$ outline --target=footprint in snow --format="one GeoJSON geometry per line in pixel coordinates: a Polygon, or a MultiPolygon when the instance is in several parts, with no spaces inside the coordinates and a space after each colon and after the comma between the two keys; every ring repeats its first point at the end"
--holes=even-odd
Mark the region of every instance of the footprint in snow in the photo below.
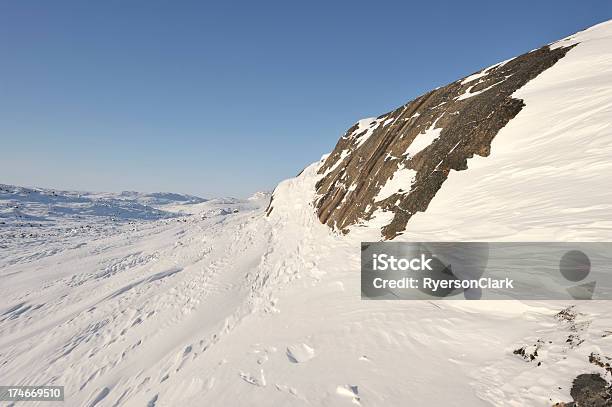
{"type": "Polygon", "coordinates": [[[240,372],[240,377],[246,382],[253,385],[260,387],[264,387],[266,386],[266,382],[263,369],[260,369],[260,373],[258,378],[250,374],[242,372],[240,372]]]}
{"type": "Polygon", "coordinates": [[[355,404],[360,405],[360,399],[358,387],[357,385],[342,385],[337,387],[336,392],[339,396],[352,398],[352,402],[355,404]]]}
{"type": "Polygon", "coordinates": [[[290,362],[295,363],[302,363],[307,361],[311,359],[315,356],[315,350],[311,347],[303,343],[292,345],[287,348],[286,354],[290,362]]]}

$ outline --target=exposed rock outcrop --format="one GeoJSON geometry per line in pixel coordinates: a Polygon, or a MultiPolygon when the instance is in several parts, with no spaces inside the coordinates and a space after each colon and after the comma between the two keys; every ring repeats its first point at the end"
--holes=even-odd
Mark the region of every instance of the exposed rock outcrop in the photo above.
{"type": "Polygon", "coordinates": [[[556,403],[553,407],[612,407],[612,390],[605,380],[598,374],[580,374],[574,379],[572,388],[569,394],[573,397],[573,402],[563,403],[556,403]]]}
{"type": "Polygon", "coordinates": [[[383,237],[390,240],[404,231],[411,216],[426,209],[452,170],[467,170],[467,160],[475,155],[489,156],[492,139],[524,106],[523,100],[511,97],[513,93],[564,57],[571,47],[552,47],[546,46],[498,64],[421,96],[401,107],[377,118],[361,120],[348,130],[319,169],[320,179],[316,186],[317,192],[315,204],[320,221],[344,233],[353,225],[370,220],[382,211],[392,213],[393,218],[382,230],[383,237]]]}

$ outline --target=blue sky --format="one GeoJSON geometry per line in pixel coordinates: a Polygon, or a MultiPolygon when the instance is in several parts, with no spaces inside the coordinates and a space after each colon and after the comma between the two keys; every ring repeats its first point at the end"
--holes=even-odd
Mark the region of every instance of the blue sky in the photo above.
{"type": "Polygon", "coordinates": [[[445,84],[494,63],[532,49],[612,17],[612,1],[461,1],[377,2],[341,1],[226,2],[150,1],[0,1],[0,183],[72,189],[112,191],[128,190],[185,192],[205,196],[246,196],[255,191],[273,188],[278,181],[292,176],[333,148],[339,136],[359,118],[380,115],[437,86],[445,84]]]}

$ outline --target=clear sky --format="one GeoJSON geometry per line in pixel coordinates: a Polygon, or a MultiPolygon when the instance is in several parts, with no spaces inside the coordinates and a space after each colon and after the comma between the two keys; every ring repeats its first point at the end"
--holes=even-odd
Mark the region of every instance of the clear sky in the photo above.
{"type": "Polygon", "coordinates": [[[0,183],[100,191],[138,190],[183,192],[205,196],[246,196],[255,191],[273,188],[278,181],[290,177],[333,148],[339,136],[356,120],[389,111],[422,93],[497,62],[532,49],[612,17],[612,1],[383,1],[210,1],[0,1],[0,183]]]}

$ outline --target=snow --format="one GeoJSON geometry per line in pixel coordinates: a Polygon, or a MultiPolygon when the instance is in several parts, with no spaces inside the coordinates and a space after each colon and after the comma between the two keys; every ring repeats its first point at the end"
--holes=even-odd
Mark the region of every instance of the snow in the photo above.
{"type": "Polygon", "coordinates": [[[356,143],[355,148],[360,147],[373,133],[381,124],[384,126],[388,125],[394,119],[385,119],[384,117],[379,119],[375,118],[367,118],[357,121],[358,128],[352,133],[351,138],[356,136],[355,143],[356,143]]]}
{"type": "Polygon", "coordinates": [[[389,124],[393,122],[394,122],[395,119],[394,118],[390,118],[385,120],[384,121],[382,125],[384,127],[385,127],[389,124]]]}
{"type": "Polygon", "coordinates": [[[549,44],[550,49],[555,49],[560,47],[564,47],[580,43],[585,41],[590,42],[597,41],[595,42],[600,42],[599,46],[605,46],[604,43],[608,41],[607,37],[609,36],[611,21],[606,21],[593,26],[562,39],[549,44]]]}
{"type": "Polygon", "coordinates": [[[426,129],[423,133],[419,133],[411,143],[408,147],[404,154],[406,156],[413,157],[433,143],[441,134],[442,128],[435,128],[436,122],[443,116],[440,116],[432,123],[430,127],[426,129]]]}
{"type": "Polygon", "coordinates": [[[416,171],[402,166],[386,182],[380,190],[375,198],[375,202],[382,201],[397,193],[408,193],[416,175],[416,171]]]}
{"type": "Polygon", "coordinates": [[[468,76],[462,80],[461,84],[463,85],[473,81],[484,77],[488,75],[490,67],[481,71],[468,76]]]}
{"type": "Polygon", "coordinates": [[[475,85],[474,86],[470,86],[465,92],[457,97],[456,100],[464,100],[480,94],[489,90],[495,86],[502,82],[502,81],[493,84],[485,88],[475,92],[471,92],[471,90],[475,85]]]}
{"type": "Polygon", "coordinates": [[[268,200],[269,200],[272,194],[271,192],[265,191],[258,191],[253,194],[249,197],[247,199],[251,201],[268,200]]]}
{"type": "MultiPolygon", "coordinates": [[[[327,169],[324,175],[326,175],[332,172],[338,167],[343,164],[344,160],[350,155],[349,149],[346,149],[341,152],[339,157],[338,158],[331,167],[327,169]]],[[[323,158],[322,161],[324,161],[323,158]]]]}
{"type": "Polygon", "coordinates": [[[307,361],[311,359],[315,356],[315,350],[311,347],[303,343],[291,345],[287,348],[287,356],[291,362],[296,363],[302,363],[307,361]]]}
{"type": "MultiPolygon", "coordinates": [[[[114,221],[88,212],[89,199],[82,207],[75,197],[63,205],[72,209],[69,215],[48,216],[40,202],[2,195],[3,202],[18,201],[20,212],[4,209],[0,261],[0,384],[65,385],[66,406],[159,406],[225,405],[230,406],[455,405],[484,406],[549,406],[558,401],[569,401],[571,380],[579,373],[604,371],[587,360],[592,352],[612,356],[610,304],[596,301],[576,303],[571,320],[554,317],[571,303],[500,301],[484,302],[366,301],[360,300],[360,242],[378,240],[389,213],[377,212],[373,220],[342,236],[319,222],[312,205],[322,160],[307,167],[298,177],[281,182],[274,191],[271,214],[266,217],[267,197],[251,200],[221,199],[195,203],[174,203],[157,210],[173,216],[142,216],[114,221]],[[513,353],[520,348],[538,349],[537,365],[513,353]],[[18,213],[41,218],[42,226],[25,226],[18,213]],[[30,237],[44,232],[51,222],[54,233],[30,237]]],[[[612,90],[600,84],[612,82],[612,27],[609,23],[579,34],[582,42],[563,59],[516,93],[527,105],[495,138],[490,158],[471,158],[468,171],[453,172],[426,211],[411,218],[404,240],[612,240],[611,153],[612,90]]]]}
{"type": "Polygon", "coordinates": [[[493,69],[498,68],[506,64],[515,58],[510,58],[508,59],[503,61],[495,64],[484,69],[480,71],[466,77],[461,81],[461,85],[464,85],[478,79],[482,82],[482,78],[486,77],[493,69]]]}

